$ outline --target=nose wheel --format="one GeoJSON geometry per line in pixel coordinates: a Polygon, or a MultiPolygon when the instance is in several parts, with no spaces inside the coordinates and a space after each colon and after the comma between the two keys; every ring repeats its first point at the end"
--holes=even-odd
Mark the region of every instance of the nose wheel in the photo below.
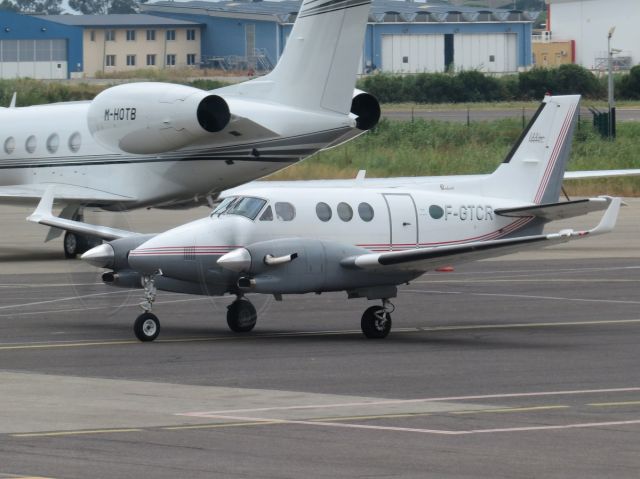
{"type": "Polygon", "coordinates": [[[134,323],[134,333],[137,339],[143,342],[149,342],[155,340],[158,336],[160,332],[160,323],[158,317],[151,312],[153,303],[156,299],[157,291],[155,284],[155,274],[153,275],[146,275],[142,278],[145,294],[144,292],[145,299],[140,305],[144,311],[141,315],[137,317],[134,323]]]}
{"type": "Polygon", "coordinates": [[[227,315],[227,322],[230,329],[235,332],[242,333],[251,331],[255,327],[257,320],[257,313],[255,308],[250,301],[240,297],[228,306],[227,315]]]}
{"type": "Polygon", "coordinates": [[[374,339],[381,339],[386,337],[390,332],[392,324],[391,314],[395,308],[392,303],[387,300],[383,300],[383,305],[369,307],[363,314],[361,321],[361,328],[363,333],[367,338],[374,339]]]}
{"type": "Polygon", "coordinates": [[[134,326],[134,331],[136,338],[143,342],[147,342],[155,340],[160,332],[160,323],[157,317],[152,313],[146,312],[137,317],[134,326]]]}

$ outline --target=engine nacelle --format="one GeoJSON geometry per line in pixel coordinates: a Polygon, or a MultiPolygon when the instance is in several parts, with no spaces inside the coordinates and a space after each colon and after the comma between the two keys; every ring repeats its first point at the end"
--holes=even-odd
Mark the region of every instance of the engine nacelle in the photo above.
{"type": "Polygon", "coordinates": [[[220,266],[240,272],[238,287],[242,290],[270,294],[282,294],[315,292],[345,289],[353,275],[353,271],[345,271],[340,265],[340,260],[345,257],[361,254],[367,251],[360,248],[335,242],[312,239],[293,238],[291,239],[279,239],[255,243],[229,254],[227,263],[221,259],[220,266]]]}
{"type": "Polygon", "coordinates": [[[149,82],[116,85],[95,96],[88,110],[88,124],[90,132],[98,143],[107,148],[135,154],[153,154],[176,150],[224,129],[230,121],[230,111],[227,102],[221,97],[199,89],[183,85],[149,82]]]}
{"type": "Polygon", "coordinates": [[[381,114],[380,106],[378,100],[372,95],[363,91],[355,89],[350,112],[357,116],[356,124],[357,128],[364,131],[373,128],[379,121],[381,114]]]}

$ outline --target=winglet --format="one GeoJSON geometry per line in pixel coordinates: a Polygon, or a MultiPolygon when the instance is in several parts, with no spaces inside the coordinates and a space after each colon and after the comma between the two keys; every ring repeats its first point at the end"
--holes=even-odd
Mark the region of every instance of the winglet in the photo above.
{"type": "Polygon", "coordinates": [[[55,185],[51,185],[46,188],[36,209],[30,216],[26,218],[29,222],[40,223],[42,219],[54,216],[52,212],[53,206],[55,185]]]}
{"type": "Polygon", "coordinates": [[[17,92],[14,92],[10,103],[9,108],[15,108],[16,106],[17,92]]]}
{"type": "Polygon", "coordinates": [[[617,221],[620,208],[622,203],[621,198],[617,197],[603,197],[610,201],[610,203],[599,223],[596,227],[587,232],[591,235],[595,235],[607,233],[613,230],[617,221]]]}

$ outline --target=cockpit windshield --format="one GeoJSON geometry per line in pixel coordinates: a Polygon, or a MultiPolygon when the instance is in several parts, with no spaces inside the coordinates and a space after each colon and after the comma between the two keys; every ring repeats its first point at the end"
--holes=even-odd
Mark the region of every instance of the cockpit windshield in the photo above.
{"type": "Polygon", "coordinates": [[[266,203],[266,200],[254,197],[240,197],[230,197],[225,199],[216,207],[212,213],[212,216],[217,215],[230,214],[243,216],[252,220],[253,221],[266,203]]]}

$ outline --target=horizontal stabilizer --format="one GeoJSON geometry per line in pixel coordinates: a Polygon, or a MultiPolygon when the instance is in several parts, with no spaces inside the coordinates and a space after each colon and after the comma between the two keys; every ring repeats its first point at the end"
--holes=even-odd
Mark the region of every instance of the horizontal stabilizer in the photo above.
{"type": "Polygon", "coordinates": [[[106,240],[112,240],[137,235],[138,233],[118,229],[104,226],[92,225],[82,222],[58,217],[54,216],[52,211],[55,192],[59,186],[51,184],[44,193],[34,213],[27,217],[28,221],[48,226],[54,227],[82,235],[92,236],[106,240]]]}
{"type": "Polygon", "coordinates": [[[608,207],[599,224],[593,229],[584,231],[564,230],[557,233],[520,237],[491,241],[473,242],[464,244],[412,249],[403,251],[397,251],[386,253],[374,253],[348,257],[341,261],[341,265],[346,268],[359,269],[398,269],[424,272],[445,266],[495,257],[526,250],[539,248],[599,234],[610,232],[615,226],[621,204],[620,198],[608,198],[608,207]]]}
{"type": "Polygon", "coordinates": [[[511,208],[501,208],[494,211],[497,215],[508,217],[537,217],[549,221],[564,219],[584,215],[589,213],[606,209],[609,205],[610,199],[606,197],[600,197],[571,201],[530,206],[511,208]]]}
{"type": "Polygon", "coordinates": [[[620,169],[616,170],[599,170],[577,171],[568,171],[564,173],[564,180],[588,179],[607,178],[619,177],[640,176],[640,169],[620,169]]]}

